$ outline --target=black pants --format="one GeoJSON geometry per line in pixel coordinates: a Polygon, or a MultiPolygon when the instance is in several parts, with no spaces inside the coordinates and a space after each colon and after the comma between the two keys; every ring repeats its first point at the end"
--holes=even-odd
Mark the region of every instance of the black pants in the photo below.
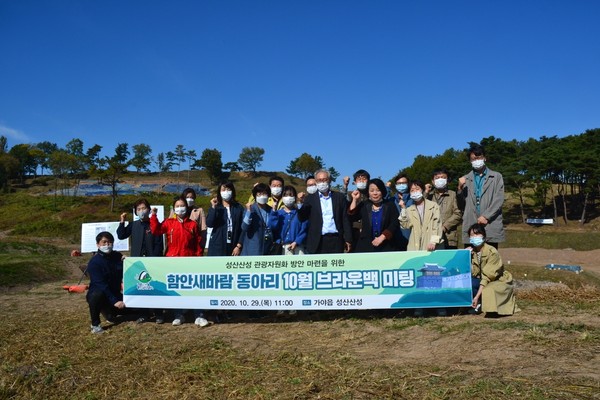
{"type": "Polygon", "coordinates": [[[327,234],[321,236],[321,240],[316,254],[320,254],[343,253],[344,251],[344,242],[342,238],[339,234],[327,234]]]}
{"type": "Polygon", "coordinates": [[[96,326],[100,325],[100,313],[104,314],[105,318],[108,320],[112,319],[116,313],[117,309],[109,302],[105,294],[99,290],[87,293],[86,298],[89,305],[90,316],[92,325],[96,326]]]}

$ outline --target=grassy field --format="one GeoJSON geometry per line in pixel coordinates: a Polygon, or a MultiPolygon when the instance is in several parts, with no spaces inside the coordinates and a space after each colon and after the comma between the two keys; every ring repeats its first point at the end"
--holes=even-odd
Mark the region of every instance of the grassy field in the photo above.
{"type": "MultiPolygon", "coordinates": [[[[135,323],[136,314],[126,316],[102,335],[89,334],[89,318],[84,295],[64,292],[61,285],[78,281],[86,258],[69,258],[69,250],[78,247],[81,223],[118,219],[120,212],[130,212],[135,196],[120,196],[114,213],[109,212],[109,198],[75,198],[33,195],[28,190],[0,197],[0,399],[105,399],[109,398],[164,399],[600,399],[600,276],[586,271],[581,274],[513,264],[509,268],[518,282],[545,282],[545,286],[530,285],[518,288],[518,304],[522,311],[509,318],[492,319],[460,312],[447,317],[414,318],[401,311],[331,311],[299,313],[296,317],[276,317],[273,312],[256,321],[239,311],[231,320],[201,329],[190,323],[179,326],[135,323]]],[[[600,243],[600,233],[593,230],[519,227],[510,227],[505,246],[592,250],[600,243]]],[[[239,181],[239,199],[247,198],[253,179],[239,181]]],[[[150,202],[167,205],[173,196],[148,194],[150,202]]],[[[200,204],[206,206],[209,198],[200,198],[200,204]]]]}
{"type": "Polygon", "coordinates": [[[83,295],[68,294],[52,283],[34,289],[0,295],[3,322],[0,326],[0,399],[103,399],[107,398],[222,399],[512,399],[594,399],[600,394],[597,359],[600,346],[600,292],[597,287],[588,285],[586,276],[572,274],[578,281],[569,284],[577,288],[539,289],[519,294],[519,304],[523,311],[513,317],[490,321],[473,315],[456,315],[444,318],[413,318],[390,312],[313,312],[282,320],[270,316],[257,321],[238,314],[231,321],[201,329],[191,324],[175,327],[150,323],[139,325],[131,319],[109,327],[105,335],[90,335],[87,328],[87,309],[83,295]]]}

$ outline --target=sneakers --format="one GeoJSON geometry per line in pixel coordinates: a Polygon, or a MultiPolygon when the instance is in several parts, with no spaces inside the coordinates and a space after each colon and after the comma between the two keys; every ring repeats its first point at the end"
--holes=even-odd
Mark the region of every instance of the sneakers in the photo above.
{"type": "Polygon", "coordinates": [[[116,324],[117,322],[116,316],[106,311],[101,311],[101,315],[105,318],[106,322],[110,324],[116,324]]]}
{"type": "MultiPolygon", "coordinates": [[[[280,317],[285,315],[285,311],[283,310],[278,310],[276,314],[276,316],[280,317]]],[[[297,310],[289,310],[289,315],[292,316],[296,315],[297,314],[297,310]]]]}
{"type": "Polygon", "coordinates": [[[205,327],[205,326],[209,325],[209,323],[205,318],[201,317],[197,317],[195,320],[195,325],[197,325],[201,327],[205,327]]]}
{"type": "Polygon", "coordinates": [[[163,317],[159,317],[157,316],[155,320],[156,324],[163,324],[164,322],[164,321],[163,317]]]}
{"type": "Polygon", "coordinates": [[[105,332],[105,330],[99,325],[93,326],[95,325],[91,325],[91,333],[94,334],[101,334],[105,332]]]}
{"type": "Polygon", "coordinates": [[[179,318],[175,318],[172,323],[173,326],[180,326],[183,322],[184,321],[183,317],[177,317],[179,318]]]}

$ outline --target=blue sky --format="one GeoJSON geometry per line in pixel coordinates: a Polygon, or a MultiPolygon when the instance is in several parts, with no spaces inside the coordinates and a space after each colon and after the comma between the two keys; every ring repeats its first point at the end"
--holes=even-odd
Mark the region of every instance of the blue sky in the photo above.
{"type": "Polygon", "coordinates": [[[346,176],[361,168],[387,180],[420,154],[433,155],[491,135],[507,140],[556,135],[560,137],[600,127],[600,32],[599,1],[401,1],[62,1],[0,0],[0,135],[7,136],[9,148],[18,143],[33,143],[48,140],[63,146],[72,138],[81,138],[86,148],[101,144],[105,155],[112,154],[117,143],[148,143],[155,154],[172,150],[180,143],[200,154],[206,147],[222,150],[223,162],[236,161],[243,146],[257,146],[266,149],[261,170],[283,170],[303,152],[321,156],[327,164],[346,176]]]}

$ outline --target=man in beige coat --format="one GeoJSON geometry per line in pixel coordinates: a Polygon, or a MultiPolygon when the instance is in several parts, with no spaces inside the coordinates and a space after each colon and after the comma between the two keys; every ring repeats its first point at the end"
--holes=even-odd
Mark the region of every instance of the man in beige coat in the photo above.
{"type": "Polygon", "coordinates": [[[458,249],[458,228],[462,221],[462,212],[458,206],[456,192],[448,189],[447,185],[448,181],[448,173],[446,169],[438,169],[433,172],[432,180],[433,190],[428,194],[427,199],[436,203],[439,207],[443,232],[442,239],[445,249],[458,249]]]}

